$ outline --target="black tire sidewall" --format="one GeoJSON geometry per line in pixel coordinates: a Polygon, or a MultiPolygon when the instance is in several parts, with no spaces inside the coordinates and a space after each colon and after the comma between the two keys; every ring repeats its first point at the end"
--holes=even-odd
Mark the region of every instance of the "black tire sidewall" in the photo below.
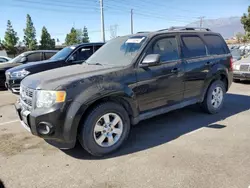
{"type": "Polygon", "coordinates": [[[223,106],[224,102],[225,96],[226,91],[225,86],[223,82],[219,80],[218,80],[214,82],[213,82],[209,88],[206,96],[206,108],[208,109],[206,109],[209,113],[214,114],[219,112],[223,106]],[[223,98],[221,104],[218,108],[214,108],[214,107],[211,102],[212,98],[212,94],[213,90],[217,87],[220,87],[222,89],[223,93],[223,98]]]}
{"type": "Polygon", "coordinates": [[[83,129],[81,129],[80,138],[80,142],[85,149],[90,153],[93,155],[98,156],[102,156],[112,152],[116,150],[124,143],[128,136],[130,131],[130,121],[128,115],[126,111],[123,107],[118,104],[111,102],[107,102],[102,104],[101,104],[95,108],[94,109],[88,116],[85,122],[84,122],[83,129]],[[106,147],[102,147],[97,144],[94,138],[94,127],[97,121],[106,113],[114,113],[118,115],[119,115],[122,120],[123,124],[123,132],[118,142],[113,145],[114,146],[106,147]]]}

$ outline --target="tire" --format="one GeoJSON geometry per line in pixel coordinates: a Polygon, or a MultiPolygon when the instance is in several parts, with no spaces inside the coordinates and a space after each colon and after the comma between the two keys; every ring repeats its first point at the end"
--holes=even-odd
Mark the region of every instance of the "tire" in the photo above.
{"type": "Polygon", "coordinates": [[[121,105],[111,102],[105,102],[95,107],[89,114],[82,125],[80,125],[81,127],[79,136],[79,140],[83,148],[93,156],[103,156],[115,151],[124,143],[128,136],[130,131],[130,120],[126,111],[121,105]],[[110,123],[106,123],[108,119],[110,120],[110,123]],[[114,125],[116,126],[112,125],[112,121],[114,125]],[[103,140],[104,136],[106,138],[103,140]],[[113,142],[111,141],[113,137],[113,142]],[[112,120],[116,120],[115,122],[112,120]],[[114,123],[119,122],[116,124],[114,123]]]}
{"type": "Polygon", "coordinates": [[[210,114],[215,114],[219,112],[223,106],[224,102],[224,96],[226,92],[225,85],[221,80],[216,80],[218,81],[214,81],[210,86],[209,89],[208,89],[203,102],[202,101],[202,106],[205,112],[209,113],[210,114]],[[218,96],[214,96],[215,92],[217,95],[218,96]]]}

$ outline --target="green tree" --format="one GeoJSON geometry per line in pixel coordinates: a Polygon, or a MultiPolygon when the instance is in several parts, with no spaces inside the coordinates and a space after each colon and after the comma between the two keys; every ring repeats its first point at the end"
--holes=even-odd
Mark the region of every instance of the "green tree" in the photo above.
{"type": "Polygon", "coordinates": [[[45,26],[43,26],[42,31],[40,43],[41,45],[40,44],[40,49],[54,49],[55,47],[55,40],[51,38],[51,36],[45,26]]]}
{"type": "Polygon", "coordinates": [[[5,33],[4,40],[2,43],[4,47],[7,51],[8,52],[15,55],[16,53],[16,46],[19,40],[18,35],[17,37],[17,32],[15,32],[9,19],[7,22],[7,29],[5,33]]]}
{"type": "Polygon", "coordinates": [[[83,29],[83,33],[82,42],[85,43],[89,43],[90,42],[88,34],[88,30],[86,26],[85,25],[83,29]]]}
{"type": "Polygon", "coordinates": [[[243,39],[244,35],[245,34],[243,34],[239,32],[239,33],[236,34],[236,38],[238,43],[241,43],[243,39]]]}
{"type": "Polygon", "coordinates": [[[27,14],[26,23],[26,28],[24,30],[24,41],[23,41],[25,45],[28,50],[33,50],[37,48],[36,31],[33,23],[31,18],[29,14],[27,14]]]}
{"type": "Polygon", "coordinates": [[[79,31],[77,30],[73,27],[72,26],[70,33],[66,35],[65,44],[67,45],[71,45],[79,43],[79,31]]]}
{"type": "Polygon", "coordinates": [[[246,34],[249,39],[250,35],[250,5],[248,8],[248,13],[244,13],[242,17],[241,18],[241,23],[242,23],[245,30],[246,34]]]}

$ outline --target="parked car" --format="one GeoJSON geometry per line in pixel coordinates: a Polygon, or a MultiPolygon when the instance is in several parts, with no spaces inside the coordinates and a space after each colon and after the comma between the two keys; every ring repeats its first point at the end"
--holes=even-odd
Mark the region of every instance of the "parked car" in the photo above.
{"type": "Polygon", "coordinates": [[[38,50],[36,51],[29,51],[25,52],[10,60],[9,63],[0,63],[0,87],[5,87],[5,74],[6,70],[10,69],[10,68],[18,66],[23,64],[27,64],[31,62],[46,60],[47,59],[54,55],[57,51],[53,50],[38,50]]]}
{"type": "Polygon", "coordinates": [[[238,49],[234,49],[230,51],[232,52],[231,53],[233,58],[233,62],[239,61],[242,57],[242,51],[238,49]]]}
{"type": "Polygon", "coordinates": [[[15,106],[23,126],[33,134],[45,139],[50,143],[60,148],[73,148],[78,138],[84,149],[95,156],[102,156],[114,151],[120,147],[128,137],[131,125],[135,125],[139,122],[158,115],[193,104],[200,104],[207,113],[214,114],[222,110],[225,95],[233,80],[232,63],[232,56],[223,38],[218,34],[206,29],[196,28],[174,27],[150,33],[140,33],[116,38],[108,42],[87,60],[84,64],[60,68],[43,72],[26,77],[21,83],[20,100],[15,106]]]}
{"type": "Polygon", "coordinates": [[[0,64],[5,63],[11,60],[11,58],[4,56],[0,56],[0,64]]]}
{"type": "Polygon", "coordinates": [[[10,90],[15,94],[19,94],[21,80],[27,76],[30,75],[40,72],[65,66],[82,63],[83,61],[87,59],[104,44],[102,43],[84,43],[79,45],[69,46],[64,48],[54,55],[49,57],[48,60],[44,61],[34,62],[16,67],[13,68],[6,71],[6,87],[10,90]]]}
{"type": "Polygon", "coordinates": [[[249,57],[240,60],[234,63],[233,68],[233,78],[235,82],[238,82],[244,80],[250,80],[250,57],[248,56],[249,57]]]}

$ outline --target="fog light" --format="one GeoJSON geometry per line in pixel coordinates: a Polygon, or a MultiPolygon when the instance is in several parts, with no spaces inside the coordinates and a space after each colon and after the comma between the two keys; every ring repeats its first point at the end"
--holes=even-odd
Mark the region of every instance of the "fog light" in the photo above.
{"type": "Polygon", "coordinates": [[[53,131],[53,126],[50,124],[46,122],[41,122],[40,124],[39,122],[37,129],[40,134],[44,135],[48,135],[52,133],[53,131]]]}

